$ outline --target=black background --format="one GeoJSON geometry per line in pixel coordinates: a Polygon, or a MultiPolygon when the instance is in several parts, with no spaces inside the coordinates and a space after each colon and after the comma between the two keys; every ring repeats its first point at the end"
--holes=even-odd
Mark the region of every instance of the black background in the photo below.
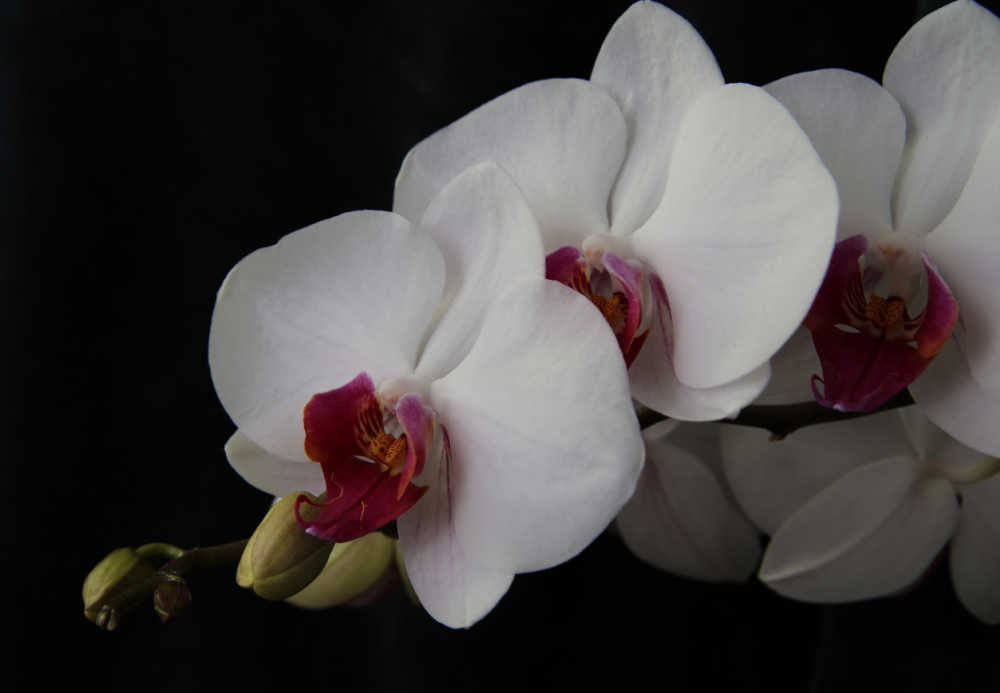
{"type": "MultiPolygon", "coordinates": [[[[229,268],[245,254],[303,225],[352,209],[390,207],[395,170],[409,146],[487,100],[526,81],[555,76],[586,77],[606,31],[629,3],[387,2],[46,2],[2,3],[5,210],[3,287],[7,302],[8,451],[3,469],[6,632],[15,636],[14,688],[100,685],[102,690],[201,690],[222,680],[235,689],[404,690],[605,686],[677,691],[702,689],[836,691],[871,688],[889,691],[996,691],[1000,636],[965,613],[951,591],[945,562],[905,596],[830,608],[787,601],[758,584],[716,587],[669,576],[636,561],[615,537],[602,537],[576,560],[547,572],[520,576],[495,610],[470,631],[448,631],[396,594],[376,606],[310,614],[259,599],[235,586],[229,570],[195,576],[193,609],[166,627],[143,607],[113,633],[101,632],[83,618],[79,586],[92,565],[111,549],[160,539],[185,546],[216,544],[249,535],[270,501],[230,470],[221,447],[234,428],[214,396],[207,365],[207,335],[215,291],[229,268]]],[[[728,80],[762,84],[792,72],[839,65],[879,78],[886,57],[913,21],[940,2],[716,2],[673,2],[706,38],[728,80]]]]}

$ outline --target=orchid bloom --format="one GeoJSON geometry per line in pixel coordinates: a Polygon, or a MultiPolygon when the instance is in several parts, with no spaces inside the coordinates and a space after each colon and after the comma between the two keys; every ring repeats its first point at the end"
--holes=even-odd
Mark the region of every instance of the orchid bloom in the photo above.
{"type": "MultiPolygon", "coordinates": [[[[975,3],[959,0],[927,16],[910,29],[893,51],[885,70],[883,87],[864,76],[841,70],[823,70],[789,76],[765,87],[797,118],[835,178],[841,199],[838,239],[824,282],[804,323],[811,335],[823,374],[813,378],[813,390],[820,403],[843,410],[872,410],[907,386],[924,412],[937,424],[967,444],[996,456],[1000,450],[1000,301],[1000,110],[1000,20],[975,3]]],[[[805,384],[817,367],[804,356],[808,341],[797,338],[774,364],[777,381],[795,377],[805,384]]]]}
{"type": "Polygon", "coordinates": [[[734,501],[726,485],[722,465],[720,432],[726,427],[722,424],[692,424],[668,420],[646,428],[642,433],[646,448],[646,461],[635,493],[618,515],[616,524],[627,546],[639,558],[659,568],[684,577],[713,582],[741,582],[752,576],[760,564],[761,548],[757,530],[747,519],[734,501]]]}
{"type": "Polygon", "coordinates": [[[959,443],[932,424],[915,406],[851,420],[805,428],[778,442],[770,441],[766,431],[733,426],[723,433],[723,464],[734,495],[753,522],[771,536],[759,573],[760,579],[785,596],[812,602],[846,602],[897,593],[919,579],[950,538],[950,567],[954,587],[963,605],[981,621],[1000,624],[1000,473],[1000,461],[959,443]]]}
{"type": "Polygon", "coordinates": [[[480,160],[493,160],[513,177],[540,222],[547,254],[547,275],[577,290],[596,306],[613,331],[630,372],[633,397],[649,407],[675,418],[708,421],[733,414],[761,393],[769,375],[768,359],[798,327],[819,285],[832,248],[838,204],[834,184],[805,135],[783,107],[761,88],[724,82],[712,53],[687,21],[659,4],[639,1],[618,18],[600,50],[590,81],[555,79],[526,84],[491,101],[418,144],[407,155],[396,181],[394,210],[409,219],[419,219],[431,199],[454,174],[480,160]]]}
{"type": "Polygon", "coordinates": [[[461,173],[430,202],[418,226],[391,212],[350,212],[286,235],[277,245],[254,251],[235,266],[219,290],[210,336],[210,365],[219,399],[239,429],[225,447],[232,466],[256,487],[278,496],[299,490],[327,493],[307,531],[337,542],[351,540],[396,517],[400,547],[414,591],[431,616],[451,627],[467,627],[487,613],[507,590],[515,573],[544,569],[571,558],[604,529],[633,491],[644,455],[623,364],[614,365],[618,345],[584,298],[542,276],[543,254],[535,218],[511,179],[488,162],[461,173]]]}

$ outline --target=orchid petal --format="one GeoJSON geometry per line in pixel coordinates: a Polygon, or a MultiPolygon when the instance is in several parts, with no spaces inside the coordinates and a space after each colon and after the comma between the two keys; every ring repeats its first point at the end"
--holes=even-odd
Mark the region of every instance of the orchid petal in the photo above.
{"type": "Polygon", "coordinates": [[[997,118],[984,143],[961,196],[952,211],[926,239],[926,251],[945,276],[958,301],[961,312],[959,323],[954,332],[971,373],[977,382],[995,398],[1000,398],[1000,301],[996,300],[1000,292],[1000,225],[1000,118],[997,118]]]}
{"type": "Polygon", "coordinates": [[[897,229],[916,234],[929,232],[944,218],[955,203],[965,185],[982,142],[1000,107],[1000,21],[990,12],[976,3],[964,1],[952,3],[928,15],[914,25],[900,41],[889,58],[883,80],[885,87],[900,101],[908,121],[907,145],[900,179],[897,186],[894,213],[897,229]]]}
{"type": "Polygon", "coordinates": [[[563,245],[578,245],[586,235],[608,231],[607,200],[626,150],[625,120],[611,97],[598,87],[582,80],[554,79],[527,84],[494,99],[416,145],[406,156],[396,180],[393,210],[414,221],[421,218],[428,203],[448,181],[469,166],[492,159],[517,182],[538,219],[549,251],[563,245]]]}
{"type": "Polygon", "coordinates": [[[898,455],[853,469],[815,496],[785,520],[774,535],[765,554],[759,578],[784,596],[811,602],[843,602],[883,596],[903,589],[919,577],[952,535],[958,519],[958,504],[951,483],[939,478],[921,477],[919,466],[910,459],[898,455]]]}
{"type": "Polygon", "coordinates": [[[634,3],[614,24],[601,47],[590,80],[609,92],[621,107],[629,126],[629,149],[611,197],[612,232],[629,234],[647,220],[661,200],[666,184],[671,151],[684,112],[703,92],[723,85],[723,78],[712,53],[695,29],[681,16],[657,3],[634,3]]]}
{"type": "Polygon", "coordinates": [[[636,232],[633,241],[637,253],[664,282],[671,307],[674,329],[673,363],[678,379],[690,387],[713,388],[746,375],[772,356],[800,324],[823,277],[834,242],[838,206],[834,182],[800,128],[785,109],[763,90],[745,85],[727,85],[706,93],[688,110],[676,139],[664,201],[645,225],[636,232]]]}
{"type": "Polygon", "coordinates": [[[771,370],[767,363],[749,374],[732,382],[713,388],[692,388],[681,383],[675,375],[671,357],[673,333],[669,307],[664,288],[658,277],[650,276],[650,286],[655,306],[655,311],[648,338],[629,369],[633,397],[647,407],[673,418],[688,421],[712,421],[732,416],[756,398],[766,386],[771,370]]]}
{"type": "Polygon", "coordinates": [[[789,76],[763,87],[787,108],[806,133],[836,182],[841,203],[838,230],[839,240],[857,234],[877,237],[892,230],[891,213],[891,197],[904,146],[906,123],[901,108],[891,94],[866,76],[844,70],[827,69],[789,76]]]}
{"type": "Polygon", "coordinates": [[[342,385],[364,370],[375,379],[412,372],[421,340],[439,302],[444,281],[444,262],[430,237],[413,231],[406,219],[386,212],[363,211],[340,215],[285,236],[278,244],[251,253],[230,272],[218,294],[210,332],[209,359],[214,385],[225,410],[247,436],[270,453],[289,459],[304,461],[302,409],[313,394],[342,385]]]}
{"type": "Polygon", "coordinates": [[[812,375],[820,372],[821,366],[817,356],[810,331],[801,326],[770,360],[771,376],[766,389],[753,403],[763,405],[776,405],[806,402],[813,399],[811,380],[812,375]]]}
{"type": "Polygon", "coordinates": [[[416,373],[429,381],[451,370],[469,351],[477,338],[486,306],[511,278],[521,276],[542,276],[544,256],[537,224],[523,196],[511,179],[493,163],[484,163],[466,170],[447,185],[431,202],[421,220],[420,228],[435,240],[444,257],[447,275],[443,301],[447,311],[434,328],[421,354],[416,373]]]}
{"type": "Polygon", "coordinates": [[[1000,475],[996,475],[988,480],[972,485],[962,487],[962,510],[959,525],[950,547],[950,565],[953,584],[960,601],[976,617],[987,624],[994,625],[1000,623],[1000,592],[997,588],[1000,583],[1000,475]]]}
{"type": "Polygon", "coordinates": [[[321,466],[314,463],[287,459],[272,454],[257,445],[238,429],[229,439],[225,446],[225,452],[230,464],[237,473],[253,486],[269,494],[280,497],[296,492],[305,491],[317,496],[324,491],[325,486],[321,466]]]}
{"type": "MultiPolygon", "coordinates": [[[[719,479],[702,460],[705,455],[719,456],[717,439],[714,446],[699,446],[693,451],[672,443],[673,435],[667,441],[646,442],[647,460],[634,495],[618,515],[617,524],[627,545],[640,558],[664,570],[687,577],[709,581],[743,581],[751,575],[758,565],[761,549],[757,533],[724,492],[719,479]]],[[[709,426],[684,426],[690,428],[717,429],[709,426]]]]}
{"type": "Polygon", "coordinates": [[[933,424],[919,407],[907,407],[898,411],[909,438],[917,452],[919,458],[927,463],[932,471],[953,481],[962,482],[978,481],[989,475],[1000,466],[1000,461],[995,461],[978,451],[964,445],[933,424]]]}
{"type": "Polygon", "coordinates": [[[817,493],[857,466],[895,455],[914,456],[915,451],[909,443],[902,421],[897,412],[891,411],[856,419],[808,427],[794,432],[781,440],[771,440],[769,431],[743,426],[726,426],[721,435],[723,461],[727,480],[737,501],[753,522],[766,533],[773,534],[782,522],[817,493]]]}
{"type": "Polygon", "coordinates": [[[997,424],[997,413],[1000,409],[1000,397],[983,387],[971,374],[967,363],[960,351],[958,341],[951,339],[917,380],[910,384],[910,392],[921,409],[935,424],[966,445],[993,456],[1000,456],[1000,428],[997,424]]]}
{"type": "Polygon", "coordinates": [[[502,572],[521,572],[547,568],[573,557],[605,528],[634,490],[644,453],[629,391],[627,374],[615,338],[598,312],[583,296],[553,281],[522,279],[512,284],[491,306],[474,349],[454,371],[431,385],[431,402],[448,432],[459,473],[453,480],[453,522],[462,550],[478,564],[502,572]]]}
{"type": "Polygon", "coordinates": [[[397,525],[401,550],[409,580],[422,605],[434,619],[452,628],[469,627],[488,613],[507,591],[513,579],[513,572],[500,572],[484,568],[471,559],[458,540],[454,505],[456,500],[455,485],[464,468],[455,464],[449,452],[449,443],[443,442],[441,459],[430,461],[420,479],[429,485],[429,491],[420,502],[398,520],[397,525]]]}

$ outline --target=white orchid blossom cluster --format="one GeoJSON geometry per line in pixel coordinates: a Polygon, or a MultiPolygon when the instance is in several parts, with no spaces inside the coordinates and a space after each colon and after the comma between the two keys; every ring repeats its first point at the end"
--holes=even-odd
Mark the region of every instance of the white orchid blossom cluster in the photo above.
{"type": "Polygon", "coordinates": [[[687,21],[660,4],[639,1],[613,25],[588,80],[550,79],[524,85],[494,99],[416,145],[401,163],[392,211],[352,211],[292,233],[238,262],[219,291],[209,342],[215,390],[238,429],[225,448],[231,464],[248,482],[276,496],[299,493],[296,514],[306,532],[333,542],[350,542],[395,521],[404,568],[419,602],[438,622],[467,627],[491,611],[518,573],[545,569],[572,558],[613,522],[634,554],[660,568],[696,579],[741,581],[755,574],[781,594],[808,601],[841,602],[897,593],[918,579],[949,541],[954,585],[963,604],[984,622],[1000,622],[1000,405],[1000,20],[973,2],[958,0],[918,22],[892,51],[882,85],[850,71],[824,70],[787,77],[769,85],[726,84],[710,49],[687,21]],[[747,406],[812,401],[842,412],[871,412],[908,388],[917,406],[805,428],[775,442],[762,429],[708,422],[734,418],[747,406]],[[664,421],[640,432],[635,403],[660,414],[664,421]]]}

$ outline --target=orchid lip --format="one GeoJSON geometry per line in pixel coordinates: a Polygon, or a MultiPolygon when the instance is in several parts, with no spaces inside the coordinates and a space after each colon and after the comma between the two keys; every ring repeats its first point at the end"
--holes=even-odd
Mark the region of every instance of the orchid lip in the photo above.
{"type": "MultiPolygon", "coordinates": [[[[436,425],[434,413],[413,390],[413,383],[405,379],[388,381],[385,396],[394,399],[394,407],[386,407],[376,393],[370,377],[363,371],[352,381],[336,389],[314,395],[304,409],[303,419],[306,435],[305,449],[308,457],[322,465],[327,500],[319,506],[322,511],[310,522],[300,521],[310,534],[333,541],[348,541],[375,530],[406,511],[421,498],[427,488],[411,484],[413,477],[420,474],[426,461],[436,425]]],[[[318,505],[304,496],[298,501],[318,505]]]]}
{"type": "Polygon", "coordinates": [[[642,263],[603,249],[612,246],[631,253],[631,245],[627,239],[605,234],[589,236],[582,251],[570,245],[560,248],[546,256],[546,279],[560,282],[584,296],[599,310],[614,334],[627,367],[633,363],[648,336],[651,321],[648,308],[652,302],[649,286],[650,275],[642,263]]]}
{"type": "Polygon", "coordinates": [[[869,411],[881,405],[916,379],[944,345],[957,320],[958,305],[948,286],[925,254],[915,252],[905,237],[883,239],[869,253],[867,238],[855,235],[836,244],[825,279],[803,324],[810,330],[823,370],[823,377],[812,376],[813,392],[818,402],[841,411],[869,411]],[[913,299],[922,299],[923,308],[915,317],[909,312],[913,299]]]}

